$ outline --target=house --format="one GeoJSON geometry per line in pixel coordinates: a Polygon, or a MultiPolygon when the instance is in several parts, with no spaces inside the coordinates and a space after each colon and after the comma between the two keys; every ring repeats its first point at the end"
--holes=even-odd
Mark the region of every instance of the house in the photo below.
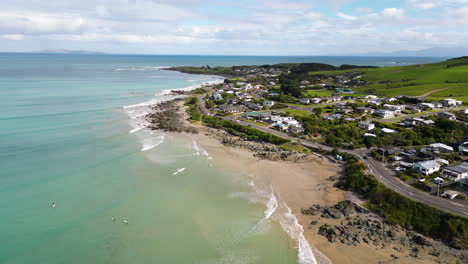
{"type": "Polygon", "coordinates": [[[358,127],[364,129],[368,130],[368,131],[373,129],[375,128],[375,124],[368,121],[362,121],[358,123],[358,127]]]}
{"type": "Polygon", "coordinates": [[[214,94],[213,93],[212,98],[215,100],[222,100],[223,99],[222,94],[218,93],[214,94]]]}
{"type": "Polygon", "coordinates": [[[226,105],[222,105],[218,107],[220,108],[219,109],[225,113],[236,113],[243,112],[244,108],[243,106],[226,105]]]}
{"type": "Polygon", "coordinates": [[[461,142],[458,148],[459,152],[463,155],[468,155],[468,138],[465,137],[465,138],[462,143],[461,142]]]}
{"type": "Polygon", "coordinates": [[[237,104],[238,103],[238,99],[236,98],[229,98],[227,101],[228,104],[237,104]]]}
{"type": "Polygon", "coordinates": [[[400,111],[401,114],[401,111],[405,109],[406,106],[404,105],[398,105],[384,104],[383,107],[388,110],[399,111],[400,111]]]}
{"type": "Polygon", "coordinates": [[[374,113],[374,109],[366,107],[357,107],[356,110],[357,113],[361,113],[372,114],[374,113]]]}
{"type": "Polygon", "coordinates": [[[265,121],[270,119],[272,115],[271,112],[248,112],[244,114],[245,118],[249,119],[253,119],[265,121]]]}
{"type": "Polygon", "coordinates": [[[445,191],[442,195],[442,197],[448,198],[449,199],[453,199],[457,197],[460,193],[456,191],[450,190],[445,191]]]}
{"type": "Polygon", "coordinates": [[[452,153],[454,148],[447,145],[440,143],[433,143],[435,144],[430,144],[431,149],[432,147],[433,152],[440,153],[452,153]]]}
{"type": "Polygon", "coordinates": [[[376,115],[385,119],[387,118],[391,118],[395,117],[395,111],[387,110],[378,110],[373,114],[377,114],[376,115]]]}
{"type": "Polygon", "coordinates": [[[268,107],[272,107],[275,103],[275,102],[270,100],[267,100],[263,101],[263,106],[268,107]]]}
{"type": "Polygon", "coordinates": [[[377,137],[375,134],[367,133],[366,134],[365,132],[364,137],[377,137]]]}
{"type": "Polygon", "coordinates": [[[354,96],[343,96],[342,99],[345,100],[354,100],[357,98],[354,96]]]}
{"type": "Polygon", "coordinates": [[[367,95],[363,97],[365,98],[363,99],[376,99],[379,97],[375,95],[367,95]]]}
{"type": "Polygon", "coordinates": [[[301,104],[309,104],[310,103],[310,99],[308,98],[300,98],[299,101],[301,104]]]}
{"type": "Polygon", "coordinates": [[[248,102],[244,104],[247,108],[254,110],[259,110],[263,109],[263,106],[262,105],[250,102],[248,102]]]}
{"type": "Polygon", "coordinates": [[[456,116],[453,114],[449,112],[439,112],[438,115],[439,118],[451,120],[451,121],[455,121],[456,120],[456,116]]]}
{"type": "Polygon", "coordinates": [[[290,133],[295,134],[301,134],[305,132],[304,128],[300,127],[290,127],[289,130],[290,133]]]}
{"type": "Polygon", "coordinates": [[[344,119],[346,122],[354,122],[357,120],[354,118],[348,117],[344,119]]]}
{"type": "Polygon", "coordinates": [[[463,105],[463,102],[461,101],[456,100],[448,98],[447,99],[443,99],[441,102],[442,105],[446,107],[454,107],[463,105]]]}
{"type": "Polygon", "coordinates": [[[341,101],[342,97],[340,96],[333,96],[329,98],[334,102],[341,101]]]}
{"type": "Polygon", "coordinates": [[[342,118],[342,115],[340,114],[332,114],[334,115],[326,116],[325,119],[328,120],[333,120],[342,118]]]}
{"type": "Polygon", "coordinates": [[[424,108],[433,109],[435,108],[435,105],[431,103],[420,103],[421,108],[426,109],[424,108]]]}
{"type": "Polygon", "coordinates": [[[382,127],[381,132],[390,134],[391,133],[397,133],[398,131],[391,129],[387,128],[383,128],[382,127]]]}
{"type": "Polygon", "coordinates": [[[320,98],[312,98],[311,100],[310,98],[310,103],[315,104],[317,104],[321,102],[323,100],[320,98]]]}
{"type": "Polygon", "coordinates": [[[452,181],[467,181],[468,179],[468,162],[464,162],[459,165],[445,167],[442,172],[441,176],[446,178],[452,181]]]}
{"type": "Polygon", "coordinates": [[[430,160],[421,162],[415,164],[415,169],[419,171],[422,174],[427,176],[440,170],[441,165],[437,162],[434,160],[430,160]]]}

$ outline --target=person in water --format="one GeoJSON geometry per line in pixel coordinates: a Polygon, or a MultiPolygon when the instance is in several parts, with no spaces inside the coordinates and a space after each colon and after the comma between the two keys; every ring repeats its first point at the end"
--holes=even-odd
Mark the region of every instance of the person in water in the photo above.
{"type": "Polygon", "coordinates": [[[114,221],[118,220],[114,217],[112,217],[112,221],[116,222],[114,221]]]}
{"type": "Polygon", "coordinates": [[[56,203],[54,202],[52,202],[52,207],[55,208],[56,207],[56,203]]]}

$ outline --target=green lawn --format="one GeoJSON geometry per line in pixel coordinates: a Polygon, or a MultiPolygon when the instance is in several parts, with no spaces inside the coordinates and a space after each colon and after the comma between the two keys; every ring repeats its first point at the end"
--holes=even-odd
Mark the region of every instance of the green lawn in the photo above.
{"type": "Polygon", "coordinates": [[[441,98],[452,97],[456,99],[465,101],[468,96],[468,65],[456,66],[456,64],[464,63],[468,64],[468,59],[460,59],[458,60],[444,61],[436,63],[393,67],[370,68],[341,71],[311,72],[310,74],[338,75],[344,72],[354,72],[358,71],[363,73],[362,79],[368,81],[368,85],[355,89],[358,93],[374,94],[384,96],[395,96],[400,95],[417,96],[421,96],[429,92],[441,89],[448,88],[442,91],[437,91],[427,97],[441,98]]]}

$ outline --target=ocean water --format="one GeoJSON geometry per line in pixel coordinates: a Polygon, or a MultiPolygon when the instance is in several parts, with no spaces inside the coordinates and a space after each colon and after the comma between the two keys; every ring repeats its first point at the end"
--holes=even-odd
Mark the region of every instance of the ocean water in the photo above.
{"type": "Polygon", "coordinates": [[[210,155],[190,140],[145,129],[145,122],[142,117],[147,111],[147,103],[169,98],[163,90],[192,87],[201,83],[219,81],[219,77],[191,75],[161,70],[165,66],[188,65],[239,65],[287,62],[320,62],[334,64],[399,65],[437,61],[441,58],[280,57],[188,56],[70,55],[30,54],[0,54],[0,206],[1,210],[0,241],[0,263],[285,263],[315,263],[321,261],[301,235],[301,228],[287,209],[269,190],[259,192],[234,173],[228,173],[213,164],[210,155]],[[275,216],[281,207],[286,214],[275,216]]]}

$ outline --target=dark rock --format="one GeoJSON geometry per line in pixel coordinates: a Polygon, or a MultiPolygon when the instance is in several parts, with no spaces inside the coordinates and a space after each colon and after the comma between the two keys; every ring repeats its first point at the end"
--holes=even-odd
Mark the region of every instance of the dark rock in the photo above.
{"type": "Polygon", "coordinates": [[[343,215],[341,211],[337,209],[332,207],[333,208],[329,208],[325,209],[325,213],[324,214],[336,219],[341,218],[343,215]]]}
{"type": "Polygon", "coordinates": [[[313,225],[317,225],[318,223],[318,221],[311,221],[310,224],[313,225]]]}

